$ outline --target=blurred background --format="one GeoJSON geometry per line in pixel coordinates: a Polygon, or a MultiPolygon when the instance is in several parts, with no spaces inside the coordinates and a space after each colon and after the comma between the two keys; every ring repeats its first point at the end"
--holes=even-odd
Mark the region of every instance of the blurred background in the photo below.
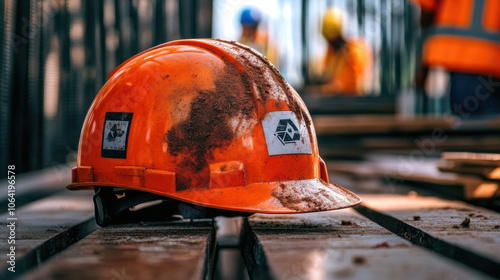
{"type": "MultiPolygon", "coordinates": [[[[128,58],[137,53],[164,42],[185,38],[217,38],[239,41],[253,47],[266,55],[279,69],[286,79],[302,96],[314,118],[322,156],[329,159],[361,159],[373,152],[412,155],[416,158],[438,157],[442,151],[498,152],[500,148],[500,123],[494,114],[475,114],[475,100],[466,99],[465,108],[470,111],[460,115],[450,107],[451,70],[448,64],[432,65],[432,58],[425,60],[423,52],[425,42],[432,33],[426,27],[437,24],[434,17],[425,24],[425,17],[433,10],[438,13],[444,9],[436,6],[439,1],[367,0],[253,0],[23,0],[3,0],[0,9],[1,24],[0,93],[0,165],[3,171],[7,165],[15,164],[18,172],[41,169],[74,161],[81,129],[87,110],[111,71],[128,58]]],[[[494,94],[498,87],[498,73],[479,71],[482,76],[477,76],[484,88],[494,94]]],[[[498,42],[499,20],[490,19],[493,30],[491,40],[498,42]]],[[[457,7],[466,2],[470,7],[457,11],[457,17],[472,12],[471,1],[457,1],[457,7]]],[[[498,0],[484,1],[498,14],[498,0]]],[[[498,45],[490,51],[495,55],[499,53],[498,45]]],[[[447,55],[442,52],[437,57],[447,55]]]]}

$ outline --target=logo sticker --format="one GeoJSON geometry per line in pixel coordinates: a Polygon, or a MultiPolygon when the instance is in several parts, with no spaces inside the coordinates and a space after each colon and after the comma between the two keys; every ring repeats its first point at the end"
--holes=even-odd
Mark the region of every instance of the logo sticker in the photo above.
{"type": "Polygon", "coordinates": [[[300,140],[300,134],[297,127],[295,125],[290,119],[281,119],[278,124],[277,128],[276,129],[276,135],[278,138],[282,143],[284,145],[295,142],[299,140],[300,140]]]}
{"type": "Polygon", "coordinates": [[[307,128],[304,119],[299,123],[294,113],[290,111],[279,111],[275,112],[271,112],[267,113],[262,122],[267,147],[269,155],[296,154],[312,154],[310,140],[307,128]]]}
{"type": "Polygon", "coordinates": [[[105,118],[103,133],[102,148],[101,153],[101,157],[110,158],[120,158],[125,159],[126,157],[128,140],[129,131],[133,115],[133,113],[107,112],[105,118]]]}

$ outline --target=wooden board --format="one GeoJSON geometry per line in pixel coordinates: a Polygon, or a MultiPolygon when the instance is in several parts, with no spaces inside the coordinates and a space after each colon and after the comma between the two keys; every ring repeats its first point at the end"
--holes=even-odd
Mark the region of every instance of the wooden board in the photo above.
{"type": "MultiPolygon", "coordinates": [[[[17,209],[14,216],[11,216],[7,213],[0,216],[1,221],[11,222],[6,218],[17,217],[15,232],[15,250],[17,265],[17,273],[22,273],[23,269],[19,262],[21,258],[46,241],[71,228],[76,225],[92,218],[93,214],[92,192],[68,192],[63,194],[52,196],[32,203],[17,209]]],[[[12,245],[7,244],[7,237],[11,232],[5,225],[0,228],[0,236],[5,236],[0,241],[0,248],[8,248],[12,245]]],[[[0,256],[0,266],[2,271],[6,271],[7,265],[7,255],[3,253],[0,256]]]]}
{"type": "Polygon", "coordinates": [[[485,180],[478,177],[445,172],[440,172],[436,167],[437,160],[418,158],[413,158],[410,156],[382,156],[378,155],[373,157],[366,161],[358,162],[347,161],[327,162],[327,166],[331,172],[335,172],[352,174],[358,176],[362,176],[388,178],[394,178],[400,181],[416,181],[434,184],[444,191],[451,192],[465,199],[483,199],[500,196],[500,184],[496,181],[485,180]]]}
{"type": "Polygon", "coordinates": [[[500,166],[500,154],[488,153],[477,153],[455,152],[447,152],[442,154],[442,159],[444,160],[451,161],[464,164],[468,164],[484,166],[491,166],[496,167],[500,166]]]}
{"type": "Polygon", "coordinates": [[[452,129],[456,123],[456,119],[452,118],[447,119],[426,117],[404,118],[392,115],[357,115],[353,116],[314,116],[313,121],[317,134],[327,134],[364,133],[362,134],[371,133],[406,132],[431,131],[437,127],[444,129],[452,129]]]}
{"type": "MultiPolygon", "coordinates": [[[[53,194],[57,192],[62,192],[66,191],[66,187],[71,180],[71,170],[70,165],[53,165],[52,167],[22,174],[15,174],[15,191],[16,205],[18,208],[26,204],[31,202],[53,194]]],[[[8,191],[2,191],[0,194],[0,205],[8,205],[8,191]]],[[[0,189],[3,190],[7,190],[9,184],[7,179],[0,181],[0,189]]],[[[7,211],[7,207],[1,207],[0,213],[7,211]]]]}
{"type": "Polygon", "coordinates": [[[341,134],[357,134],[378,133],[399,132],[403,133],[416,132],[421,132],[432,133],[437,127],[441,131],[459,131],[477,132],[475,131],[497,133],[500,126],[500,118],[494,118],[487,120],[466,120],[450,117],[405,117],[394,115],[349,115],[345,116],[325,115],[314,115],[313,121],[318,135],[330,134],[334,135],[341,134]]]}
{"type": "Polygon", "coordinates": [[[215,275],[215,279],[234,279],[243,280],[248,279],[248,274],[241,251],[242,242],[240,240],[242,228],[244,221],[243,217],[237,217],[229,218],[220,216],[215,218],[216,234],[218,254],[217,265],[215,275]]]}
{"type": "Polygon", "coordinates": [[[407,240],[447,257],[461,262],[469,266],[500,278],[500,234],[500,213],[471,205],[461,201],[439,198],[429,190],[421,190],[414,187],[393,181],[358,178],[332,174],[335,182],[339,183],[361,195],[364,207],[354,207],[357,211],[407,240]]]}
{"type": "Polygon", "coordinates": [[[500,180],[500,166],[487,166],[474,164],[457,162],[450,160],[444,160],[437,162],[437,167],[440,171],[445,172],[450,172],[469,175],[475,175],[485,179],[494,180],[500,180]]]}
{"type": "Polygon", "coordinates": [[[389,186],[387,180],[384,185],[379,182],[374,184],[372,180],[359,180],[349,182],[345,179],[343,183],[352,186],[359,194],[366,190],[368,194],[362,194],[364,208],[360,207],[354,208],[369,218],[402,237],[420,246],[427,248],[451,259],[459,261],[469,266],[495,277],[500,277],[500,213],[473,206],[461,201],[438,198],[428,191],[422,191],[397,182],[389,186]]]}
{"type": "MultiPolygon", "coordinates": [[[[360,168],[347,164],[336,166],[345,173],[365,174],[354,180],[336,175],[330,177],[332,182],[339,183],[361,195],[365,206],[335,211],[294,215],[252,215],[248,222],[240,218],[218,219],[215,229],[211,221],[156,223],[117,225],[99,229],[70,246],[58,248],[50,259],[23,275],[22,279],[208,279],[215,275],[217,279],[246,279],[248,274],[253,279],[315,279],[319,278],[374,279],[489,279],[488,275],[495,275],[500,262],[500,214],[469,205],[463,202],[437,198],[401,185],[406,180],[363,180],[364,176],[381,177],[380,170],[388,170],[384,164],[384,157],[372,157],[370,164],[360,168]],[[392,220],[381,222],[373,214],[389,216],[392,220]],[[489,268],[481,272],[481,261],[474,261],[475,256],[484,261],[489,268]],[[467,259],[459,259],[462,254],[467,259]]],[[[49,197],[18,209],[18,215],[23,217],[17,237],[22,241],[17,251],[26,255],[58,236],[76,234],[66,230],[93,214],[91,192],[66,192],[57,196],[49,197]]],[[[400,169],[401,163],[392,161],[389,165],[400,173],[410,173],[425,168],[411,163],[410,169],[400,169]]],[[[44,247],[47,252],[59,245],[48,242],[55,247],[44,247]]],[[[336,167],[328,162],[327,167],[336,167]]]]}
{"type": "Polygon", "coordinates": [[[394,115],[396,110],[395,105],[395,99],[391,96],[387,95],[377,96],[371,96],[355,97],[351,96],[347,97],[343,96],[328,97],[319,95],[316,86],[309,86],[304,89],[305,93],[299,92],[311,114],[325,114],[329,115],[342,114],[375,114],[380,115],[385,114],[390,115],[394,115]]]}
{"type": "Polygon", "coordinates": [[[383,195],[363,195],[364,205],[374,210],[388,214],[400,220],[426,232],[437,238],[441,239],[460,246],[468,250],[485,256],[500,263],[500,214],[481,208],[472,206],[460,201],[447,200],[434,197],[414,195],[395,195],[385,194],[383,195]]]}
{"type": "Polygon", "coordinates": [[[432,146],[423,149],[431,149],[430,156],[433,152],[437,157],[439,151],[470,150],[493,151],[499,151],[500,136],[496,135],[477,135],[471,136],[449,135],[445,141],[435,141],[430,131],[429,133],[405,135],[400,133],[385,135],[365,135],[357,136],[344,134],[340,135],[318,135],[318,142],[320,146],[320,155],[324,158],[340,158],[353,157],[360,158],[376,151],[412,151],[421,152],[421,143],[432,143],[432,146]],[[414,139],[419,139],[417,143],[414,139]]]}
{"type": "Polygon", "coordinates": [[[335,211],[296,215],[255,215],[250,218],[250,224],[256,235],[265,253],[268,265],[273,276],[277,279],[435,279],[488,279],[484,275],[440,256],[415,246],[379,226],[350,209],[335,211]]]}
{"type": "Polygon", "coordinates": [[[205,223],[201,225],[192,225],[188,223],[184,225],[152,225],[144,226],[136,225],[104,227],[98,230],[49,261],[43,266],[26,275],[23,279],[205,279],[207,271],[208,261],[213,258],[214,243],[213,228],[205,223]]]}

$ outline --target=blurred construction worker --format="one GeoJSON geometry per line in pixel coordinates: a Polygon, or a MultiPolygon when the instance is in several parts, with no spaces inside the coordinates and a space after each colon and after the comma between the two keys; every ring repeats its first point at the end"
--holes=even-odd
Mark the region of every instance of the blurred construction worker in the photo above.
{"type": "Polygon", "coordinates": [[[423,64],[417,76],[417,87],[428,86],[429,80],[434,80],[429,73],[433,73],[433,69],[444,68],[449,74],[450,98],[451,111],[462,118],[475,117],[481,117],[500,113],[500,0],[412,0],[421,6],[422,11],[421,18],[421,24],[423,28],[430,27],[426,30],[427,34],[423,50],[423,64]]]}
{"type": "Polygon", "coordinates": [[[329,8],[324,15],[322,25],[322,33],[328,44],[328,48],[324,63],[323,79],[327,82],[320,89],[323,94],[341,94],[355,96],[364,95],[371,84],[372,69],[373,61],[371,49],[364,39],[359,38],[347,39],[343,36],[342,32],[344,17],[344,12],[336,8],[329,8]]]}
{"type": "Polygon", "coordinates": [[[262,19],[262,15],[261,11],[256,8],[245,8],[241,14],[240,21],[242,28],[242,32],[240,37],[237,42],[239,42],[253,48],[261,53],[265,56],[277,67],[277,51],[276,49],[270,40],[268,34],[259,29],[259,25],[262,19]]]}

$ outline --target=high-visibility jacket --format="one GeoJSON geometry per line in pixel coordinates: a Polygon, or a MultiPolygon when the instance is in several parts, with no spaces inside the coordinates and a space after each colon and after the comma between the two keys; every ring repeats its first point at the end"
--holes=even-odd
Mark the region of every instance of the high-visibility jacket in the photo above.
{"type": "Polygon", "coordinates": [[[360,38],[346,40],[346,43],[343,47],[336,51],[329,45],[325,59],[325,75],[330,81],[324,88],[325,93],[331,94],[358,95],[364,94],[370,81],[373,63],[373,61],[371,49],[367,42],[360,38]]]}
{"type": "Polygon", "coordinates": [[[430,66],[441,66],[451,71],[489,75],[500,77],[500,0],[414,0],[425,10],[435,12],[434,25],[424,45],[423,56],[424,63],[430,66]]]}

